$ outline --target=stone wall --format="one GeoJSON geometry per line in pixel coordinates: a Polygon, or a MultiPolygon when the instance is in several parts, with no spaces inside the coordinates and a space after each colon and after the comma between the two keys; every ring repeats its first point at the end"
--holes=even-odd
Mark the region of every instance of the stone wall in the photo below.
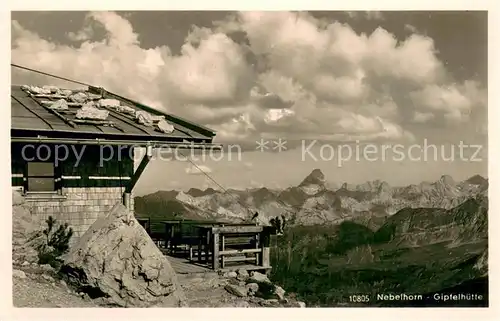
{"type": "MultiPolygon", "coordinates": [[[[62,188],[62,195],[55,195],[51,194],[45,195],[26,195],[26,201],[30,206],[32,210],[32,214],[40,217],[42,222],[50,216],[62,223],[68,223],[74,230],[75,239],[81,236],[97,218],[107,215],[113,206],[117,203],[122,203],[123,188],[117,187],[89,187],[85,188],[77,187],[70,187],[68,188],[62,188]]],[[[133,196],[131,199],[131,209],[133,212],[133,196]]]]}
{"type": "MultiPolygon", "coordinates": [[[[26,195],[26,201],[30,206],[32,210],[32,214],[40,217],[42,222],[50,216],[62,223],[66,223],[73,228],[76,238],[80,237],[95,221],[99,217],[107,215],[113,206],[117,203],[122,203],[123,188],[117,187],[70,187],[62,189],[62,195],[49,195],[45,196],[39,195],[34,196],[26,195]]],[[[131,206],[132,212],[134,205],[132,196],[131,201],[131,206]]]]}

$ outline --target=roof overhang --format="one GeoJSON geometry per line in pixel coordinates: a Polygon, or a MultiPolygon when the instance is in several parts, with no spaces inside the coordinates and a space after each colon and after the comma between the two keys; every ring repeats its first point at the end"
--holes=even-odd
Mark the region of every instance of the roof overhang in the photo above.
{"type": "Polygon", "coordinates": [[[122,146],[149,147],[155,148],[160,148],[165,147],[179,149],[201,149],[220,150],[224,146],[220,144],[208,143],[185,142],[179,143],[180,142],[157,141],[153,140],[149,141],[141,140],[122,140],[100,139],[80,139],[40,137],[11,137],[11,143],[36,143],[57,144],[80,145],[99,145],[122,146]]]}

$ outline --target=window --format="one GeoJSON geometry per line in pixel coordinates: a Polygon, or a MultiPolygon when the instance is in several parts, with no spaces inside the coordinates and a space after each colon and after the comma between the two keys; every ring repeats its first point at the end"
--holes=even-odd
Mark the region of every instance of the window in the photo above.
{"type": "Polygon", "coordinates": [[[55,177],[55,168],[54,163],[50,162],[27,162],[27,173],[26,190],[30,192],[48,192],[56,190],[55,177]]]}

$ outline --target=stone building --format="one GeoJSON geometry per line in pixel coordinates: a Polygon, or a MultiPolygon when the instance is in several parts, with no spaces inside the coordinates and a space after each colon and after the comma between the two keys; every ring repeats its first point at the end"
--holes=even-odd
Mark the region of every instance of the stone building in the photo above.
{"type": "Polygon", "coordinates": [[[214,131],[181,118],[163,113],[139,103],[97,87],[90,87],[79,90],[66,90],[51,86],[21,86],[11,85],[11,161],[12,187],[21,191],[32,208],[33,213],[43,218],[52,216],[61,222],[66,222],[74,229],[76,237],[81,236],[98,217],[105,214],[118,202],[122,202],[133,211],[133,188],[157,148],[165,148],[167,153],[193,148],[219,148],[212,142],[215,135],[214,131]],[[138,151],[146,151],[141,159],[138,151]]]}

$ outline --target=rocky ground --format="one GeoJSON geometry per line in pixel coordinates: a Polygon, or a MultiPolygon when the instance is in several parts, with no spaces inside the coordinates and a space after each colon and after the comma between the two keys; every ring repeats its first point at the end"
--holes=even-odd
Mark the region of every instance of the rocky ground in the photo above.
{"type": "Polygon", "coordinates": [[[221,275],[214,272],[201,274],[187,275],[178,275],[178,279],[189,302],[189,307],[305,307],[304,303],[296,300],[292,297],[289,297],[282,288],[271,283],[266,275],[256,272],[249,273],[244,270],[240,270],[237,272],[229,272],[221,275]]]}
{"type": "Polygon", "coordinates": [[[69,287],[65,282],[60,279],[53,268],[47,265],[41,265],[25,262],[21,263],[13,261],[13,303],[15,307],[33,307],[56,308],[85,307],[99,307],[98,303],[92,301],[87,295],[77,293],[69,287]]]}
{"type": "MultiPolygon", "coordinates": [[[[185,275],[178,275],[179,282],[188,300],[188,307],[305,307],[304,303],[288,297],[283,289],[276,287],[267,294],[267,298],[259,297],[259,284],[270,284],[266,276],[259,273],[249,275],[243,271],[238,272],[232,272],[221,275],[214,272],[185,275]]],[[[53,268],[48,265],[41,265],[25,262],[21,263],[16,261],[13,265],[13,303],[15,307],[71,308],[78,307],[110,307],[105,299],[92,299],[86,294],[77,292],[63,281],[53,268]]]]}

